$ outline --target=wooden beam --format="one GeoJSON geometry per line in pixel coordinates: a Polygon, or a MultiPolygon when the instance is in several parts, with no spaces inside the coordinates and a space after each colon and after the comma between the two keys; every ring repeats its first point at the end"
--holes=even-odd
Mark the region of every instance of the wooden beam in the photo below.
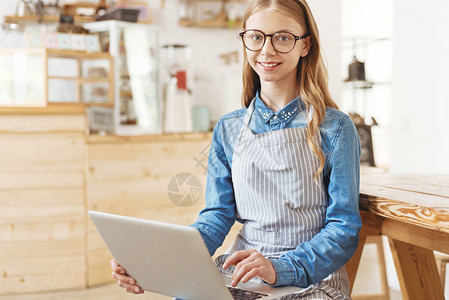
{"type": "Polygon", "coordinates": [[[418,246],[424,248],[433,250],[448,254],[449,254],[449,234],[444,232],[438,231],[399,221],[392,220],[385,218],[381,226],[381,234],[393,239],[418,246]]]}

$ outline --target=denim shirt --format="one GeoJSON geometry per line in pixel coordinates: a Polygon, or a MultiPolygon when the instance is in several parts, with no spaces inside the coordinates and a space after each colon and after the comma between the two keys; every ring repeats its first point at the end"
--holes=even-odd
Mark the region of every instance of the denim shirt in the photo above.
{"type": "MultiPolygon", "coordinates": [[[[287,285],[305,287],[321,281],[330,274],[343,266],[354,253],[358,243],[358,235],[362,224],[359,212],[360,154],[360,142],[354,124],[347,115],[333,108],[327,108],[324,119],[319,127],[325,162],[323,178],[328,195],[328,201],[324,228],[309,241],[301,243],[297,248],[289,251],[276,258],[268,258],[276,271],[276,283],[272,286],[283,286],[287,285]]],[[[220,247],[235,221],[244,222],[236,217],[236,206],[231,172],[233,152],[247,108],[242,108],[223,116],[214,128],[208,160],[206,196],[206,206],[201,212],[196,222],[191,226],[198,229],[211,255],[220,247]]],[[[273,111],[265,105],[257,93],[254,113],[248,126],[257,134],[287,128],[307,127],[307,119],[304,102],[299,98],[295,99],[278,112],[273,111]]]]}

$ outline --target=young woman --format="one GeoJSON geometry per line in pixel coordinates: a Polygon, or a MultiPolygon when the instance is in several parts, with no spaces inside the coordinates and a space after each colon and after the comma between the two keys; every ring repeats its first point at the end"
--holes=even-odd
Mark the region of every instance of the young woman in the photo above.
{"type": "MultiPolygon", "coordinates": [[[[344,265],[353,254],[357,246],[361,221],[358,209],[360,145],[355,127],[349,117],[338,110],[328,91],[327,74],[320,51],[320,44],[317,26],[305,0],[251,0],[244,17],[244,31],[240,34],[245,48],[244,57],[242,108],[222,117],[215,127],[209,157],[206,196],[206,206],[193,226],[198,229],[212,256],[221,244],[236,220],[244,224],[228,254],[218,257],[217,262],[223,269],[233,268],[233,285],[257,277],[272,286],[292,285],[304,288],[301,292],[289,296],[288,299],[350,299],[348,278],[344,265]]],[[[143,292],[116,262],[112,260],[113,276],[130,292],[139,293],[143,292]]]]}

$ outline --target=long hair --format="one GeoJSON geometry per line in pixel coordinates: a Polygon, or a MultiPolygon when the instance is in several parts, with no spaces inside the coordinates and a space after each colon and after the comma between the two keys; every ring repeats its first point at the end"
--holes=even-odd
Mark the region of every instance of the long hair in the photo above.
{"type": "MultiPolygon", "coordinates": [[[[324,168],[325,162],[325,158],[318,139],[319,131],[319,126],[324,118],[326,108],[330,107],[338,109],[337,105],[331,97],[328,88],[327,70],[324,63],[321,53],[321,46],[319,38],[319,32],[316,23],[309,7],[305,0],[251,0],[244,15],[243,29],[246,30],[246,22],[251,15],[265,9],[274,9],[296,20],[306,31],[310,35],[311,43],[311,47],[307,56],[300,58],[297,67],[297,82],[299,89],[299,95],[305,104],[308,123],[307,128],[307,141],[308,145],[320,161],[319,167],[315,174],[315,179],[324,168]],[[309,110],[314,112],[309,116],[309,110]]],[[[256,72],[252,69],[248,61],[245,49],[244,50],[243,80],[242,103],[243,107],[248,107],[251,101],[261,87],[260,79],[256,72]]]]}

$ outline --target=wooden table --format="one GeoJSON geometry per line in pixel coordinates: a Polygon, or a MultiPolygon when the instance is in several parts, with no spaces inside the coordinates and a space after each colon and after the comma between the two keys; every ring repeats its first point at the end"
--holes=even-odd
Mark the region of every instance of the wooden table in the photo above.
{"type": "Polygon", "coordinates": [[[434,256],[433,250],[449,254],[449,175],[433,174],[377,174],[373,175],[361,175],[360,208],[363,224],[360,234],[360,242],[355,254],[347,264],[348,272],[352,288],[354,282],[361,255],[367,236],[376,235],[384,235],[388,237],[401,288],[403,299],[429,300],[434,299],[444,299],[444,295],[434,256]]]}

